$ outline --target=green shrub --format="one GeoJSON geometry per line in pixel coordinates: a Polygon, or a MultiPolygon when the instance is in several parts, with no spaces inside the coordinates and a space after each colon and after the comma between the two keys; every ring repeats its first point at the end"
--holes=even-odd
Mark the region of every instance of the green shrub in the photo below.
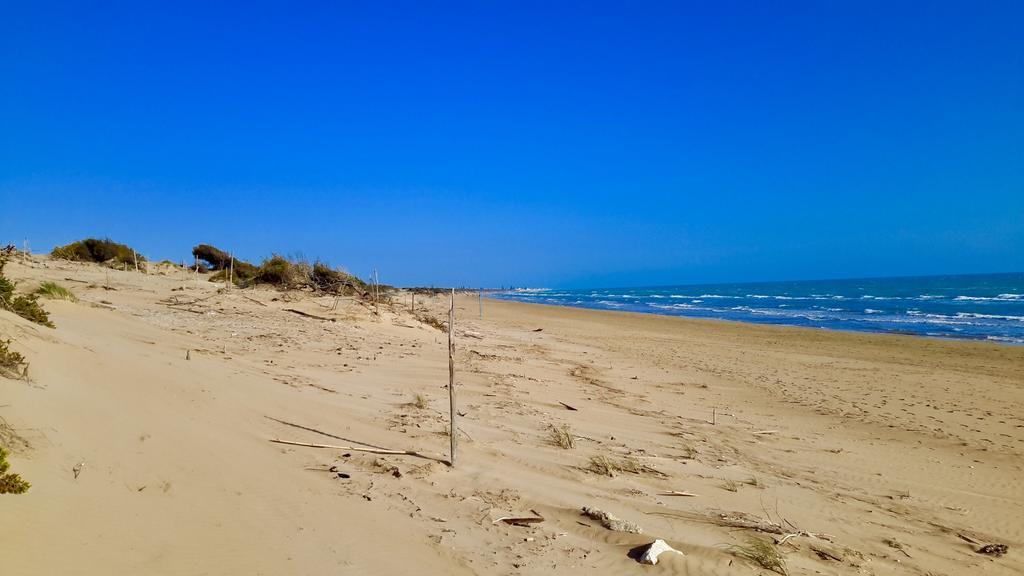
{"type": "Polygon", "coordinates": [[[211,245],[203,244],[199,244],[192,249],[193,256],[199,260],[204,262],[210,270],[215,271],[227,269],[229,265],[231,257],[228,253],[221,250],[211,245]]]}
{"type": "Polygon", "coordinates": [[[124,244],[117,243],[109,239],[101,239],[90,238],[54,248],[50,255],[55,258],[83,262],[126,264],[134,265],[136,257],[141,265],[145,260],[143,256],[134,252],[132,248],[124,244]]]}
{"type": "Polygon", "coordinates": [[[34,294],[14,296],[15,285],[2,274],[7,261],[8,255],[3,253],[0,257],[0,309],[5,309],[33,322],[52,328],[55,327],[49,319],[49,315],[38,303],[38,295],[34,294]]]}
{"type": "Polygon", "coordinates": [[[0,374],[10,377],[24,377],[27,373],[27,364],[23,356],[19,353],[10,349],[11,340],[4,340],[0,339],[0,374]]]}
{"type": "Polygon", "coordinates": [[[10,464],[7,461],[8,452],[2,447],[0,447],[0,494],[21,494],[27,491],[31,487],[30,483],[24,480],[17,474],[8,472],[10,464]]]}
{"type": "Polygon", "coordinates": [[[42,283],[35,293],[45,298],[71,301],[72,302],[76,302],[77,298],[70,290],[56,283],[47,281],[42,283]]]}

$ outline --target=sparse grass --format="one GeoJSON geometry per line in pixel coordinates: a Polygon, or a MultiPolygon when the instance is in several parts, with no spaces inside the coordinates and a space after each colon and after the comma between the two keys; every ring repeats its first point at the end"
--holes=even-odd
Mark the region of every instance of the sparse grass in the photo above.
{"type": "Polygon", "coordinates": [[[781,554],[772,542],[762,539],[754,537],[749,537],[746,544],[740,545],[733,545],[729,547],[729,551],[734,555],[740,558],[754,563],[768,570],[784,575],[788,574],[786,568],[785,561],[781,554]]]}
{"type": "Polygon", "coordinates": [[[428,403],[425,397],[420,394],[416,394],[412,402],[411,401],[411,406],[412,406],[418,409],[425,409],[428,407],[428,403]]]}
{"type": "Polygon", "coordinates": [[[683,458],[691,460],[696,459],[699,454],[698,450],[695,447],[687,445],[682,448],[683,454],[683,458]]]}
{"type": "Polygon", "coordinates": [[[752,476],[743,482],[745,484],[757,488],[765,488],[760,482],[756,476],[752,476]]]}
{"type": "Polygon", "coordinates": [[[10,377],[27,377],[27,364],[23,356],[19,353],[10,349],[11,340],[4,340],[0,339],[0,373],[10,377]]]}
{"type": "Polygon", "coordinates": [[[575,448],[575,436],[569,426],[565,425],[561,426],[556,426],[552,425],[549,429],[548,440],[551,444],[558,446],[564,449],[571,449],[575,448]]]}
{"type": "Polygon", "coordinates": [[[740,484],[733,480],[728,480],[720,486],[725,490],[732,492],[738,492],[740,484]]]}
{"type": "Polygon", "coordinates": [[[45,298],[60,300],[64,300],[72,302],[76,302],[77,298],[72,291],[56,283],[47,281],[42,283],[35,293],[45,298]]]}
{"type": "Polygon", "coordinates": [[[447,333],[448,329],[447,323],[431,315],[424,314],[417,317],[419,321],[432,327],[444,333],[447,333]]]}
{"type": "Polygon", "coordinates": [[[8,472],[10,466],[7,460],[7,451],[2,447],[0,447],[0,494],[21,494],[27,491],[31,487],[30,483],[22,479],[18,474],[8,472]]]}
{"type": "Polygon", "coordinates": [[[628,456],[620,459],[615,459],[602,455],[591,457],[586,469],[596,474],[613,477],[618,473],[625,472],[635,474],[639,474],[649,470],[636,458],[632,456],[628,456]]]}

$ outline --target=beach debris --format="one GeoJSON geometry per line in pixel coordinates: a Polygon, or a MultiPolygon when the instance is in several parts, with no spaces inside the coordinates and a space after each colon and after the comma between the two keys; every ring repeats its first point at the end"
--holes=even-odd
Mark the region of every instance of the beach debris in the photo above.
{"type": "Polygon", "coordinates": [[[542,332],[543,330],[543,328],[536,328],[538,329],[534,329],[533,332],[542,332]]]}
{"type": "Polygon", "coordinates": [[[891,548],[897,550],[909,558],[912,557],[907,551],[902,543],[895,539],[891,538],[882,539],[884,543],[891,548]]]}
{"type": "Polygon", "coordinates": [[[623,520],[609,513],[597,508],[587,507],[581,509],[583,515],[589,518],[597,521],[605,528],[612,531],[639,534],[643,533],[643,529],[634,523],[623,520]]]}
{"type": "Polygon", "coordinates": [[[811,545],[810,548],[817,556],[823,560],[832,560],[838,562],[844,562],[844,557],[843,553],[830,549],[820,545],[811,545]]]}
{"type": "Polygon", "coordinates": [[[545,520],[542,515],[535,510],[530,510],[535,516],[504,516],[496,519],[491,523],[494,524],[502,523],[522,527],[527,527],[532,524],[543,522],[545,520]]]}
{"type": "Polygon", "coordinates": [[[560,404],[568,410],[573,411],[578,411],[578,409],[566,403],[559,401],[557,402],[560,404]]]}
{"type": "Polygon", "coordinates": [[[682,552],[673,548],[661,539],[656,539],[656,540],[646,547],[646,548],[640,556],[638,560],[641,564],[656,565],[658,562],[658,558],[662,553],[671,552],[682,555],[682,552]]]}
{"type": "Polygon", "coordinates": [[[187,349],[186,352],[186,360],[190,360],[190,349],[187,349]]]}
{"type": "Polygon", "coordinates": [[[473,331],[466,330],[462,332],[463,336],[476,339],[482,339],[485,337],[481,333],[473,331]]]}
{"type": "Polygon", "coordinates": [[[996,557],[1000,557],[1004,555],[1008,552],[1008,546],[1005,544],[987,544],[976,550],[977,553],[996,557]]]}
{"type": "Polygon", "coordinates": [[[683,491],[666,491],[668,492],[663,492],[658,495],[665,496],[671,496],[692,497],[697,497],[698,495],[694,493],[683,491]]]}
{"type": "Polygon", "coordinates": [[[765,435],[774,434],[780,432],[777,430],[761,430],[763,431],[758,431],[752,433],[755,435],[765,435]]]}
{"type": "Polygon", "coordinates": [[[432,457],[415,451],[385,449],[379,448],[369,448],[350,446],[344,446],[310,443],[300,442],[278,439],[269,439],[270,442],[289,445],[317,448],[322,448],[354,451],[381,454],[406,455],[433,459],[432,457]]]}
{"type": "MultiPolygon", "coordinates": [[[[363,445],[369,447],[385,450],[388,448],[340,436],[314,428],[264,415],[266,418],[281,424],[322,435],[327,437],[363,445]]],[[[347,453],[342,456],[349,456],[347,453]]]]}
{"type": "Polygon", "coordinates": [[[336,322],[336,318],[330,318],[319,316],[301,311],[296,309],[290,308],[283,308],[284,311],[290,312],[306,317],[323,321],[336,322]]]}
{"type": "Polygon", "coordinates": [[[75,479],[77,479],[84,468],[85,464],[84,460],[74,466],[72,469],[73,474],[75,479]]]}

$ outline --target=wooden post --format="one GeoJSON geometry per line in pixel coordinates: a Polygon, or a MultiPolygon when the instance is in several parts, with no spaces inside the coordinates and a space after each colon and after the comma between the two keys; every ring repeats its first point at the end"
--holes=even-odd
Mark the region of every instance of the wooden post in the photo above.
{"type": "Polygon", "coordinates": [[[454,343],[453,339],[455,330],[454,322],[455,318],[454,301],[455,291],[453,287],[451,291],[451,295],[449,315],[448,336],[449,372],[450,419],[450,464],[454,468],[456,461],[457,427],[456,417],[457,415],[455,390],[454,343]]]}
{"type": "Polygon", "coordinates": [[[713,407],[713,415],[712,424],[715,425],[716,425],[717,421],[717,407],[713,407]]]}
{"type": "Polygon", "coordinates": [[[136,272],[139,273],[139,268],[137,256],[136,252],[133,249],[133,259],[135,267],[136,272]]]}
{"type": "Polygon", "coordinates": [[[479,318],[482,319],[483,315],[483,310],[482,293],[482,289],[483,288],[479,289],[479,318]]]}
{"type": "Polygon", "coordinates": [[[379,316],[379,279],[376,267],[373,270],[373,284],[374,294],[375,310],[375,314],[379,316]]]}
{"type": "Polygon", "coordinates": [[[233,254],[231,254],[230,259],[229,273],[228,277],[229,281],[228,283],[229,287],[233,282],[233,254]]]}
{"type": "Polygon", "coordinates": [[[415,312],[415,292],[411,292],[411,297],[410,312],[414,314],[415,312]]]}

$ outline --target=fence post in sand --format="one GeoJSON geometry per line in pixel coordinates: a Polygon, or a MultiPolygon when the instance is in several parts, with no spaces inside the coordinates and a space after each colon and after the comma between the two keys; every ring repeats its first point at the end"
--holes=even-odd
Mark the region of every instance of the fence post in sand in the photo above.
{"type": "Polygon", "coordinates": [[[713,407],[713,413],[712,424],[715,425],[716,425],[717,419],[717,407],[713,407]]]}
{"type": "Polygon", "coordinates": [[[482,288],[480,288],[479,291],[479,318],[482,319],[483,315],[483,309],[482,292],[482,288]]]}
{"type": "Polygon", "coordinates": [[[139,268],[137,256],[137,254],[133,249],[133,259],[136,272],[137,273],[139,273],[139,268]]]}
{"type": "Polygon", "coordinates": [[[452,287],[449,314],[448,339],[449,371],[450,420],[450,464],[454,469],[456,460],[457,428],[456,415],[457,417],[455,391],[454,387],[455,383],[454,377],[455,373],[454,364],[454,344],[453,340],[455,331],[454,322],[455,317],[454,302],[455,291],[452,287]]]}

